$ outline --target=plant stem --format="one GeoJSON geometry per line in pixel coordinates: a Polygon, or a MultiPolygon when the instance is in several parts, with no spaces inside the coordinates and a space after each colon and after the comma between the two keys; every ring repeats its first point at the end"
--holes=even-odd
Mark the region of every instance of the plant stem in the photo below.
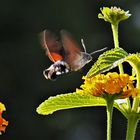
{"type": "MultiPolygon", "coordinates": [[[[113,34],[114,44],[115,48],[119,48],[119,44],[118,35],[118,23],[114,24],[111,24],[111,26],[113,34]]],[[[122,75],[124,72],[122,64],[119,64],[119,70],[122,75]]]]}
{"type": "Polygon", "coordinates": [[[126,140],[134,140],[135,139],[135,135],[137,126],[139,120],[137,116],[134,114],[135,115],[130,115],[128,119],[127,128],[126,140]]]}
{"type": "MultiPolygon", "coordinates": [[[[111,24],[112,32],[113,32],[113,36],[114,44],[115,48],[119,48],[119,44],[118,33],[118,27],[119,23],[115,23],[117,24],[111,24]]],[[[124,72],[123,66],[124,65],[120,64],[118,65],[120,74],[123,74],[124,72]]],[[[127,99],[127,104],[129,110],[131,108],[130,101],[131,100],[127,99]]]]}
{"type": "MultiPolygon", "coordinates": [[[[136,96],[133,101],[131,114],[129,115],[127,119],[128,119],[127,131],[126,140],[134,140],[136,131],[137,125],[140,119],[139,115],[138,117],[139,113],[138,114],[140,100],[139,98],[140,92],[137,98],[136,96]]],[[[138,59],[132,57],[129,61],[129,58],[128,61],[132,67],[135,71],[137,80],[135,81],[137,81],[136,86],[139,90],[140,88],[140,63],[138,59]]]]}
{"type": "MultiPolygon", "coordinates": [[[[140,88],[140,74],[139,70],[140,66],[139,64],[137,64],[137,68],[135,65],[132,65],[133,68],[135,68],[137,80],[137,85],[136,86],[139,90],[140,88]]],[[[132,111],[137,112],[139,106],[140,100],[139,98],[134,98],[132,109],[132,111]]]]}
{"type": "Polygon", "coordinates": [[[113,107],[114,101],[113,99],[109,100],[110,99],[106,99],[107,103],[107,140],[111,140],[111,135],[112,121],[113,107]]]}
{"type": "Polygon", "coordinates": [[[111,24],[111,26],[113,34],[114,44],[115,48],[119,48],[118,34],[118,24],[111,24]]]}

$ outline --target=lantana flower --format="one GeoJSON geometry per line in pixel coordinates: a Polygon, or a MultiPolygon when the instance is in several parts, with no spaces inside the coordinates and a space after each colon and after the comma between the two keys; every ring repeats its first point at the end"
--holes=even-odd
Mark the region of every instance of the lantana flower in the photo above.
{"type": "Polygon", "coordinates": [[[100,9],[101,11],[102,12],[98,14],[98,18],[104,19],[106,21],[112,23],[110,24],[115,24],[120,22],[120,21],[128,19],[131,15],[130,13],[129,15],[129,11],[125,11],[119,8],[115,7],[107,8],[109,7],[104,7],[100,9]]]}
{"type": "Polygon", "coordinates": [[[3,111],[6,111],[6,109],[4,105],[4,103],[3,105],[0,101],[0,134],[3,134],[1,133],[6,131],[5,130],[8,125],[8,121],[6,121],[3,117],[2,119],[2,115],[3,111]]]}
{"type": "Polygon", "coordinates": [[[81,89],[78,89],[77,92],[81,94],[89,94],[94,96],[103,97],[105,96],[103,95],[116,95],[116,99],[121,99],[125,98],[130,97],[130,96],[135,97],[137,96],[139,91],[138,89],[134,87],[133,82],[134,84],[134,79],[133,77],[128,75],[129,74],[119,74],[115,72],[111,73],[110,72],[106,74],[107,75],[101,74],[97,75],[93,77],[83,77],[84,81],[85,80],[83,85],[81,85],[81,89]]]}

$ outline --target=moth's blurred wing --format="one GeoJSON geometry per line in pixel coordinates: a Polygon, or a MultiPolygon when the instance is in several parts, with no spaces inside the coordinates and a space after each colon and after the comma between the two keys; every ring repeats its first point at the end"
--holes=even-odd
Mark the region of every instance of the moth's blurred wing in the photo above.
{"type": "Polygon", "coordinates": [[[60,34],[61,33],[62,44],[64,49],[65,54],[64,61],[70,66],[71,70],[75,70],[73,71],[77,70],[77,66],[80,65],[76,63],[81,60],[83,56],[81,54],[81,50],[78,44],[74,39],[70,33],[64,30],[61,30],[60,34]]]}
{"type": "Polygon", "coordinates": [[[61,60],[65,59],[64,58],[64,50],[62,46],[62,44],[59,40],[58,42],[58,38],[51,32],[47,30],[44,30],[41,34],[40,32],[41,44],[43,48],[44,50],[45,48],[46,54],[50,59],[51,61],[55,62],[61,60]]]}

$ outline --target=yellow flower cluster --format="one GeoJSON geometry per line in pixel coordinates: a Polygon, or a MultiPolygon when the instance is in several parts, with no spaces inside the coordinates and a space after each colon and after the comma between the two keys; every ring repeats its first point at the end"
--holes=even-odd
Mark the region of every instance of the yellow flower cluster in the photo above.
{"type": "Polygon", "coordinates": [[[132,96],[132,97],[136,97],[138,93],[139,90],[138,89],[134,87],[133,82],[133,77],[128,75],[129,74],[119,74],[115,72],[111,73],[109,73],[105,75],[104,74],[100,74],[90,78],[86,77],[84,77],[85,80],[83,85],[81,85],[82,90],[76,90],[84,94],[90,94],[96,96],[101,96],[105,94],[115,95],[113,94],[119,95],[118,98],[126,98],[132,96]]]}

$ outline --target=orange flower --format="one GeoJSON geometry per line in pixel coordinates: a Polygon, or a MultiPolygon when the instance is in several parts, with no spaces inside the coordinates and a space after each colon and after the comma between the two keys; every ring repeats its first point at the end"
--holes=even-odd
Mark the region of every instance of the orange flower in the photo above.
{"type": "Polygon", "coordinates": [[[7,121],[3,118],[2,117],[3,110],[4,112],[6,109],[4,105],[4,103],[3,105],[0,101],[0,134],[3,132],[5,132],[5,130],[8,124],[8,121],[7,121]]]}
{"type": "Polygon", "coordinates": [[[133,82],[134,84],[132,76],[130,76],[127,74],[119,74],[115,72],[111,73],[110,72],[105,75],[104,74],[100,74],[90,78],[86,77],[82,78],[85,80],[83,85],[81,85],[81,87],[83,90],[84,91],[80,93],[87,94],[91,94],[95,96],[103,96],[105,94],[113,95],[116,94],[118,98],[124,98],[131,97],[129,96],[135,97],[137,96],[139,91],[138,89],[134,87],[133,82]]]}

